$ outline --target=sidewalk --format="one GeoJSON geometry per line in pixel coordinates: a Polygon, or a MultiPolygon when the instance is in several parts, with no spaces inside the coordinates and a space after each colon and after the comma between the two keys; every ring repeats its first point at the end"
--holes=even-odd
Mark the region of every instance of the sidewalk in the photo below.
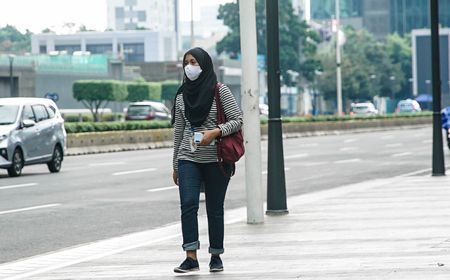
{"type": "Polygon", "coordinates": [[[289,215],[276,217],[266,216],[264,225],[249,225],[245,223],[245,209],[227,211],[224,262],[225,272],[214,274],[208,273],[207,235],[205,217],[201,217],[201,240],[202,248],[199,252],[200,272],[188,274],[174,274],[172,269],[184,259],[181,249],[180,225],[176,224],[155,230],[133,234],[0,266],[0,279],[60,280],[65,279],[175,279],[182,276],[191,279],[362,279],[406,279],[411,280],[450,279],[450,176],[436,177],[426,176],[398,177],[361,183],[320,192],[293,197],[288,200],[289,215]]]}

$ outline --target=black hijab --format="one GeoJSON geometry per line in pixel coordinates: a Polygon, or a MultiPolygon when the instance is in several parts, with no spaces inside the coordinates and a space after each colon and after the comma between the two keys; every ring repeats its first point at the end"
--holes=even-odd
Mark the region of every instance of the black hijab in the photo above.
{"type": "MultiPolygon", "coordinates": [[[[178,94],[183,93],[183,97],[185,108],[185,116],[193,126],[198,127],[202,125],[206,119],[210,111],[213,100],[214,102],[215,87],[217,83],[217,78],[213,68],[212,59],[206,51],[198,47],[190,50],[185,53],[183,59],[183,67],[185,66],[184,63],[187,54],[191,54],[198,62],[202,70],[200,76],[194,81],[189,80],[184,73],[183,83],[178,90],[175,99],[178,94]]],[[[172,119],[172,124],[174,121],[175,110],[173,110],[172,119]]]]}

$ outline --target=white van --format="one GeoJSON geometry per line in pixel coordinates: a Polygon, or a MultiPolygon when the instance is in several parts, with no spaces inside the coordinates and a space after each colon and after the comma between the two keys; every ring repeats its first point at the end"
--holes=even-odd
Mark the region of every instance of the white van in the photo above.
{"type": "Polygon", "coordinates": [[[60,172],[66,146],[66,132],[64,126],[64,121],[56,105],[52,100],[44,98],[30,98],[20,97],[18,98],[0,98],[0,168],[7,169],[8,174],[13,177],[20,176],[25,165],[38,164],[46,163],[51,173],[60,172]]]}

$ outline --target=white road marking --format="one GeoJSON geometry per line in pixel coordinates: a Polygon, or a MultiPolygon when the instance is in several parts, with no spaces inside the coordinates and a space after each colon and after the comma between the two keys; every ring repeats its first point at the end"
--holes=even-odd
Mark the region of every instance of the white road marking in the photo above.
{"type": "Polygon", "coordinates": [[[400,157],[412,155],[412,153],[410,152],[403,152],[405,153],[401,153],[393,154],[392,157],[400,157]]]}
{"type": "Polygon", "coordinates": [[[329,164],[329,162],[307,162],[299,164],[302,166],[308,167],[312,166],[316,166],[320,165],[329,164]]]}
{"type": "Polygon", "coordinates": [[[314,147],[320,145],[317,143],[306,143],[298,145],[300,147],[314,147]]]}
{"type": "Polygon", "coordinates": [[[159,188],[146,190],[149,192],[155,192],[169,190],[178,188],[178,186],[176,185],[174,186],[159,188]]]}
{"type": "Polygon", "coordinates": [[[347,139],[343,142],[346,143],[351,143],[356,141],[359,139],[353,138],[351,139],[347,139]]]}
{"type": "Polygon", "coordinates": [[[124,162],[106,162],[104,163],[93,163],[88,165],[91,166],[103,166],[118,165],[122,165],[126,163],[124,162]]]}
{"type": "Polygon", "coordinates": [[[348,163],[359,162],[362,160],[358,158],[353,158],[355,159],[350,159],[344,160],[334,161],[335,164],[343,164],[348,163]]]}
{"type": "Polygon", "coordinates": [[[390,148],[395,147],[399,147],[403,145],[402,143],[395,143],[391,144],[386,144],[385,147],[390,148]]]}
{"type": "Polygon", "coordinates": [[[395,137],[392,135],[388,135],[380,137],[381,140],[393,139],[395,137]]]}
{"type": "Polygon", "coordinates": [[[114,176],[126,175],[140,173],[156,171],[158,169],[154,168],[150,168],[148,169],[134,170],[130,171],[118,172],[111,174],[114,176]]]}
{"type": "MultiPolygon", "coordinates": [[[[262,173],[263,175],[268,174],[268,173],[267,169],[266,171],[263,171],[262,173]]],[[[290,168],[286,168],[288,167],[284,168],[284,171],[286,171],[290,170],[290,168]]]]}
{"type": "Polygon", "coordinates": [[[54,207],[62,205],[58,203],[55,204],[49,204],[37,206],[24,208],[10,210],[4,211],[0,211],[0,215],[14,213],[28,211],[47,208],[54,207]]]}
{"type": "Polygon", "coordinates": [[[423,140],[422,143],[428,144],[432,143],[432,140],[430,139],[428,140],[423,140]]]}
{"type": "Polygon", "coordinates": [[[299,154],[287,156],[284,157],[284,159],[290,159],[301,158],[306,157],[310,154],[305,153],[303,154],[299,154]]]}
{"type": "Polygon", "coordinates": [[[360,149],[356,147],[344,147],[339,149],[341,150],[339,151],[344,151],[342,152],[348,151],[352,151],[360,149]]]}
{"type": "Polygon", "coordinates": [[[29,187],[34,186],[39,184],[35,183],[26,183],[28,184],[24,184],[12,185],[0,187],[0,190],[9,189],[18,188],[29,187]]]}

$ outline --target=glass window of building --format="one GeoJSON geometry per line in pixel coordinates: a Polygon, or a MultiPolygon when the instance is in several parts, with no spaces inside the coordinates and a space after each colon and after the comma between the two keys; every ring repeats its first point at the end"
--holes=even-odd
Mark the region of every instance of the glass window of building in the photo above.
{"type": "Polygon", "coordinates": [[[81,46],[79,45],[56,45],[55,48],[56,51],[66,51],[68,55],[69,54],[73,54],[73,52],[77,51],[81,51],[81,46]]]}
{"type": "Polygon", "coordinates": [[[125,61],[126,62],[143,62],[145,57],[144,52],[144,44],[142,43],[131,43],[127,44],[123,44],[123,50],[125,61]]]}
{"type": "Polygon", "coordinates": [[[112,52],[112,44],[90,44],[86,45],[86,51],[88,51],[92,54],[111,54],[112,52]]]}
{"type": "MultiPolygon", "coordinates": [[[[426,28],[430,28],[430,19],[429,0],[391,0],[391,33],[398,33],[402,35],[409,33],[414,29],[426,28]]],[[[450,0],[439,0],[439,19],[442,27],[450,27],[450,0]]]]}
{"type": "MultiPolygon", "coordinates": [[[[335,14],[335,0],[315,0],[311,2],[311,15],[313,19],[331,19],[335,14]]],[[[343,18],[362,17],[362,9],[363,1],[359,0],[340,0],[340,16],[343,18]]]]}

